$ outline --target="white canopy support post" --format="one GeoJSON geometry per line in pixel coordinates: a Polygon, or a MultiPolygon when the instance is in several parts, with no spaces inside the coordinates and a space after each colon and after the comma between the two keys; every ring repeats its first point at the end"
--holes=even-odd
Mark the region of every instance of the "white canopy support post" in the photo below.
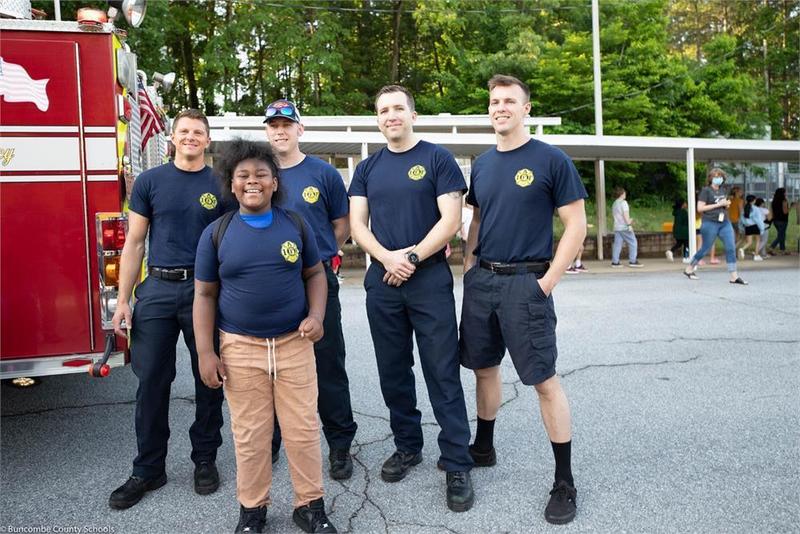
{"type": "MultiPolygon", "coordinates": [[[[592,14],[593,74],[595,125],[595,136],[603,137],[602,85],[599,16],[599,5],[598,0],[591,0],[592,14]]],[[[604,161],[599,159],[595,161],[595,182],[597,217],[597,260],[604,260],[603,241],[606,230],[606,213],[605,190],[604,161]]]]}
{"type": "MultiPolygon", "coordinates": [[[[367,159],[369,155],[368,150],[368,142],[362,142],[361,147],[361,161],[367,159]]],[[[365,273],[369,268],[371,263],[371,259],[369,255],[365,251],[365,273]]],[[[371,221],[368,221],[368,225],[369,225],[371,221]]],[[[354,244],[357,244],[354,239],[354,244]]],[[[352,176],[351,179],[352,181],[352,176]]]]}
{"type": "Polygon", "coordinates": [[[695,187],[694,156],[694,148],[688,148],[686,152],[686,166],[687,188],[687,199],[689,231],[688,241],[689,245],[689,252],[691,258],[697,253],[696,242],[696,214],[695,187]]]}
{"type": "Polygon", "coordinates": [[[595,179],[597,238],[597,260],[604,260],[603,242],[606,231],[606,196],[605,187],[604,164],[604,160],[595,160],[595,179]]]}

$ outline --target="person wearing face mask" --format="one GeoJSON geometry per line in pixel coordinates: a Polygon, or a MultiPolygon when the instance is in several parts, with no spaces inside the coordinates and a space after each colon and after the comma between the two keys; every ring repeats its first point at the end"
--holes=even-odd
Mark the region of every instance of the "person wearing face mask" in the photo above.
{"type": "Polygon", "coordinates": [[[698,264],[709,251],[718,237],[722,240],[725,252],[730,284],[748,285],[748,283],[740,277],[737,270],[734,232],[729,218],[728,209],[731,203],[721,188],[725,180],[725,172],[718,168],[712,168],[707,175],[707,184],[700,192],[697,203],[697,212],[701,215],[702,221],[701,232],[703,245],[693,257],[683,274],[691,280],[698,280],[699,278],[696,273],[698,264]]]}

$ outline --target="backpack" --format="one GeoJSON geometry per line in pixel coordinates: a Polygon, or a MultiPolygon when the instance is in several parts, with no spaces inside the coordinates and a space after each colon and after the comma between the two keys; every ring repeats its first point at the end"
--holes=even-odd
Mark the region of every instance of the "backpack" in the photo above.
{"type": "MultiPolygon", "coordinates": [[[[212,233],[212,243],[218,255],[219,250],[219,246],[230,223],[233,217],[238,212],[235,210],[231,210],[220,217],[213,223],[214,227],[212,233]]],[[[289,210],[285,210],[290,217],[300,233],[303,246],[305,248],[306,237],[305,226],[302,217],[296,212],[289,210]]]]}

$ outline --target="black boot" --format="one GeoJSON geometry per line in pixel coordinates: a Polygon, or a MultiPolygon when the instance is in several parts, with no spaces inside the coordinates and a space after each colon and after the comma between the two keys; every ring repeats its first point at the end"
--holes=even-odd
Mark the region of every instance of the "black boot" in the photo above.
{"type": "Polygon", "coordinates": [[[470,473],[467,471],[455,471],[451,472],[447,472],[446,478],[447,482],[447,505],[449,509],[455,512],[466,512],[473,506],[474,500],[474,493],[471,481],[470,473]]]}
{"type": "Polygon", "coordinates": [[[113,491],[109,499],[109,507],[116,509],[126,509],[134,505],[140,501],[146,492],[154,490],[159,488],[166,484],[167,478],[164,472],[160,476],[148,479],[144,479],[136,476],[132,476],[121,486],[113,491]]]}

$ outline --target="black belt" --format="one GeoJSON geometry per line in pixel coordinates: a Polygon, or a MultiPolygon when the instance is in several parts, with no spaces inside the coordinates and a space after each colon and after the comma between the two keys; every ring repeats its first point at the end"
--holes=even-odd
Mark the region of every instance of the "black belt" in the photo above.
{"type": "Polygon", "coordinates": [[[496,274],[504,275],[508,275],[528,273],[544,274],[550,267],[550,262],[517,262],[513,263],[491,262],[481,259],[479,259],[479,266],[496,274]]]}
{"type": "MultiPolygon", "coordinates": [[[[420,262],[416,266],[416,270],[421,269],[432,265],[437,264],[446,260],[446,254],[442,251],[431,256],[420,262]]],[[[372,263],[376,264],[382,268],[382,269],[386,270],[382,263],[378,261],[373,259],[372,263]]]]}
{"type": "Polygon", "coordinates": [[[174,281],[185,281],[193,278],[194,270],[193,268],[170,268],[150,267],[149,270],[150,275],[163,280],[174,281]]]}

